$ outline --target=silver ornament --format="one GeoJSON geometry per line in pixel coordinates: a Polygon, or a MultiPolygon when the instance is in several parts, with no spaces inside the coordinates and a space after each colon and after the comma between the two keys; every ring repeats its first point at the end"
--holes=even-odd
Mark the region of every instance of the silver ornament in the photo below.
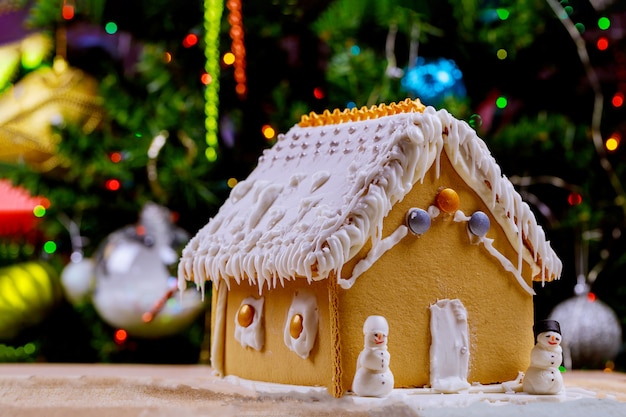
{"type": "Polygon", "coordinates": [[[171,223],[169,210],[154,203],[147,203],[142,210],[138,224],[125,227],[112,233],[100,246],[95,257],[95,267],[96,283],[93,298],[94,307],[103,320],[112,326],[126,330],[129,335],[141,337],[160,337],[172,335],[180,331],[191,323],[204,308],[200,293],[194,289],[186,290],[182,298],[177,291],[177,281],[173,270],[179,258],[177,249],[189,235],[171,223]]]}
{"type": "Polygon", "coordinates": [[[612,361],[616,356],[622,343],[622,335],[621,326],[615,312],[603,302],[594,298],[592,294],[581,294],[566,300],[557,305],[551,313],[549,318],[560,322],[563,339],[563,355],[565,367],[569,369],[592,368],[604,368],[607,361],[612,361]]]}

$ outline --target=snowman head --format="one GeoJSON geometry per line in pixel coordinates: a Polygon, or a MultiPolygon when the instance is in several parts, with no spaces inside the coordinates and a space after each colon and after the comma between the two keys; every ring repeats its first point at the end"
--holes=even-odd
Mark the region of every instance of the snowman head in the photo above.
{"type": "Polygon", "coordinates": [[[536,344],[547,349],[553,349],[560,345],[562,337],[559,333],[552,331],[543,332],[538,335],[536,339],[536,344]]]}
{"type": "Polygon", "coordinates": [[[533,329],[534,331],[536,344],[540,345],[548,349],[553,349],[560,345],[562,338],[561,333],[560,326],[559,322],[552,320],[543,320],[537,323],[536,323],[533,329]]]}
{"type": "Polygon", "coordinates": [[[385,317],[373,315],[375,316],[369,316],[365,321],[363,329],[365,346],[370,348],[375,347],[381,348],[386,347],[389,328],[385,317]]]}

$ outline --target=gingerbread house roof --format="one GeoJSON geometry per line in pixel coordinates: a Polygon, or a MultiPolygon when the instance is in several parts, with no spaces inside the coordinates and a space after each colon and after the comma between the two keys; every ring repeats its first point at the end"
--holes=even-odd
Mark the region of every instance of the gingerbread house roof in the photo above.
{"type": "MultiPolygon", "coordinates": [[[[446,111],[423,106],[418,100],[348,111],[306,116],[286,133],[279,136],[276,144],[264,152],[250,176],[236,185],[219,211],[197,234],[184,249],[179,267],[179,278],[181,286],[188,280],[203,288],[206,279],[216,283],[247,280],[261,291],[265,287],[272,288],[288,279],[305,278],[310,281],[324,279],[333,273],[345,288],[350,287],[367,262],[356,267],[351,278],[341,278],[341,267],[359,252],[370,238],[373,243],[372,252],[384,252],[406,235],[406,227],[402,227],[384,239],[382,235],[383,220],[390,211],[433,166],[438,177],[440,156],[444,148],[455,169],[465,182],[477,192],[502,227],[519,255],[516,266],[498,253],[494,254],[528,291],[533,292],[521,279],[522,258],[531,263],[535,280],[551,280],[560,276],[562,266],[530,209],[501,171],[485,144],[468,124],[453,117],[446,111]]],[[[372,263],[377,258],[367,255],[372,263]]]]}

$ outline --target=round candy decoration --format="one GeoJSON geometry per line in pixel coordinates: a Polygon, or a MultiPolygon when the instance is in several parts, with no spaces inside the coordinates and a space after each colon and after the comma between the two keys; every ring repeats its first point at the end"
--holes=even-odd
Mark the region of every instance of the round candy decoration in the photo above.
{"type": "Polygon", "coordinates": [[[490,227],[490,221],[488,216],[484,212],[480,211],[475,211],[471,216],[468,222],[468,226],[471,233],[477,236],[481,237],[485,236],[488,231],[490,227]]]}
{"type": "Polygon", "coordinates": [[[407,212],[406,221],[407,225],[410,231],[414,234],[419,235],[425,233],[430,227],[431,223],[431,219],[429,214],[425,210],[418,208],[412,208],[407,212]]]}
{"type": "Polygon", "coordinates": [[[450,188],[443,188],[438,194],[436,200],[437,205],[440,209],[449,214],[454,213],[458,209],[460,201],[459,197],[456,191],[450,188]]]}
{"type": "Polygon", "coordinates": [[[255,310],[254,307],[248,304],[243,304],[240,308],[238,312],[237,321],[240,326],[245,328],[251,325],[254,319],[255,310]]]}

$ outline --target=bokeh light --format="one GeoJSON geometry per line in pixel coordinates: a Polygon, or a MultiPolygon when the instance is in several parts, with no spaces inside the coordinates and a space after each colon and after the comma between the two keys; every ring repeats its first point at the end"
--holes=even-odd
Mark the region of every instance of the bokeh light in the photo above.
{"type": "Polygon", "coordinates": [[[509,18],[510,14],[509,10],[505,8],[498,8],[496,11],[500,20],[506,20],[509,18]]]}
{"type": "Polygon", "coordinates": [[[501,96],[496,99],[496,105],[499,109],[503,109],[507,106],[508,102],[508,101],[505,96],[501,96]]]}
{"type": "Polygon", "coordinates": [[[360,54],[361,50],[359,46],[357,45],[352,45],[350,49],[350,53],[355,56],[360,54]]]}
{"type": "Polygon", "coordinates": [[[236,178],[232,178],[232,177],[227,180],[227,186],[232,189],[233,188],[237,185],[238,181],[236,178]]]}
{"type": "Polygon", "coordinates": [[[581,34],[585,32],[586,28],[585,28],[584,24],[580,23],[576,23],[575,26],[576,28],[581,34]]]}
{"type": "Polygon", "coordinates": [[[203,73],[200,79],[202,84],[207,85],[209,85],[212,81],[212,79],[211,75],[207,73],[203,73]]]}
{"type": "Polygon", "coordinates": [[[576,192],[572,192],[567,196],[567,201],[569,205],[574,206],[578,205],[582,203],[582,195],[576,192]]]}
{"type": "Polygon", "coordinates": [[[110,191],[116,191],[120,189],[121,185],[120,181],[116,179],[110,179],[105,182],[105,188],[110,191]]]}
{"type": "Polygon", "coordinates": [[[228,65],[232,65],[235,61],[235,56],[232,52],[228,52],[224,54],[222,60],[224,64],[228,65]]]}
{"type": "Polygon", "coordinates": [[[605,17],[602,17],[598,19],[598,27],[602,30],[606,30],[610,27],[611,23],[609,18],[605,17]]]}
{"type": "Polygon", "coordinates": [[[498,58],[498,59],[503,60],[507,58],[508,54],[506,50],[504,49],[499,49],[496,54],[498,58]]]}
{"type": "Polygon", "coordinates": [[[323,99],[325,97],[325,93],[323,89],[319,87],[315,87],[313,93],[314,97],[319,100],[323,99]]]}
{"type": "Polygon", "coordinates": [[[605,146],[608,151],[612,152],[617,150],[620,144],[621,140],[621,134],[618,132],[614,132],[611,136],[607,138],[605,142],[605,146]]]}
{"type": "Polygon", "coordinates": [[[66,4],[67,5],[63,5],[62,10],[62,17],[66,20],[71,20],[74,16],[75,14],[74,7],[75,6],[66,4]]]}
{"type": "Polygon", "coordinates": [[[616,92],[611,101],[613,106],[616,107],[621,107],[624,103],[624,93],[620,91],[619,91],[617,92],[616,92]]]}
{"type": "Polygon", "coordinates": [[[123,157],[121,152],[111,152],[109,156],[109,159],[114,163],[118,163],[122,161],[123,157]]]}
{"type": "Polygon", "coordinates": [[[171,63],[172,59],[172,56],[170,52],[165,52],[163,56],[163,59],[165,63],[171,63]]]}
{"type": "Polygon", "coordinates": [[[262,133],[265,138],[265,139],[270,140],[274,138],[276,133],[274,128],[273,128],[269,125],[264,125],[262,128],[262,133]]]}
{"type": "Polygon", "coordinates": [[[43,248],[44,252],[48,254],[52,254],[56,252],[57,248],[57,246],[55,242],[53,241],[48,241],[44,243],[43,248]]]}
{"type": "Polygon", "coordinates": [[[482,117],[478,114],[472,114],[469,119],[468,125],[469,124],[472,128],[476,129],[481,127],[482,125],[482,117]]]}
{"type": "Polygon", "coordinates": [[[209,162],[215,162],[217,159],[217,152],[215,148],[213,147],[207,147],[207,148],[205,151],[205,156],[209,162]]]}
{"type": "Polygon", "coordinates": [[[114,336],[114,340],[117,344],[121,344],[125,342],[127,338],[128,334],[127,333],[124,329],[119,329],[115,332],[114,336]]]}
{"type": "Polygon", "coordinates": [[[42,205],[36,205],[33,210],[33,214],[37,217],[40,218],[46,215],[46,208],[42,205]]]}
{"type": "Polygon", "coordinates": [[[607,49],[608,49],[609,45],[608,39],[606,37],[602,36],[597,40],[596,45],[598,49],[598,50],[603,51],[607,49]]]}
{"type": "Polygon", "coordinates": [[[188,48],[192,47],[198,43],[198,36],[192,33],[191,33],[186,36],[185,37],[182,42],[183,47],[188,48]]]}
{"type": "Polygon", "coordinates": [[[108,34],[112,35],[118,32],[118,27],[116,23],[112,22],[108,22],[105,26],[105,30],[108,34]]]}

